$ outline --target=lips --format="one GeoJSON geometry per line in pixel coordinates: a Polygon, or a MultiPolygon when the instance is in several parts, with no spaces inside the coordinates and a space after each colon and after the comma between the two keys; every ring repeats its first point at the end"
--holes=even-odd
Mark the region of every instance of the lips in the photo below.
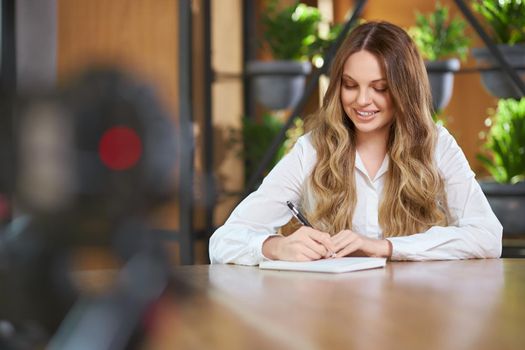
{"type": "Polygon", "coordinates": [[[354,109],[354,111],[356,115],[359,119],[368,120],[372,119],[379,111],[377,110],[370,111],[358,110],[354,109]]]}

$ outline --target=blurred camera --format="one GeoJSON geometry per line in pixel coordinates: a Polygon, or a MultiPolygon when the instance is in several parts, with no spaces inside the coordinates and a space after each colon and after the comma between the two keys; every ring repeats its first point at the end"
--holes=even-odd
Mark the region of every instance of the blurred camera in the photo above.
{"type": "Polygon", "coordinates": [[[5,187],[10,189],[20,215],[0,236],[0,342],[19,333],[18,342],[25,336],[50,337],[80,295],[71,279],[71,256],[77,247],[88,245],[107,246],[124,262],[142,254],[158,262],[157,267],[164,264],[161,245],[150,232],[146,216],[157,205],[172,197],[175,193],[176,134],[171,119],[158,100],[153,89],[124,72],[111,68],[101,67],[88,70],[57,91],[17,100],[12,127],[13,134],[9,141],[13,156],[3,175],[5,187]]]}

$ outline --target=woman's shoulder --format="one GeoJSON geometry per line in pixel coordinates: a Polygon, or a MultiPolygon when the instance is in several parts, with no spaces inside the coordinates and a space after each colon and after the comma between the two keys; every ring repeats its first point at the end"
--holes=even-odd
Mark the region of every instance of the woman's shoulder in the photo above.
{"type": "Polygon", "coordinates": [[[311,132],[308,132],[298,138],[294,146],[291,151],[300,158],[301,163],[305,167],[305,171],[310,171],[312,167],[315,163],[317,159],[317,153],[313,143],[313,138],[311,132]]]}
{"type": "Polygon", "coordinates": [[[457,147],[457,143],[455,139],[452,134],[451,134],[447,128],[441,125],[436,125],[437,136],[437,140],[436,151],[438,155],[440,155],[444,153],[448,149],[457,147]]]}
{"type": "Polygon", "coordinates": [[[439,124],[436,124],[436,128],[438,136],[438,141],[442,141],[447,139],[452,136],[448,129],[444,126],[439,124]]]}
{"type": "Polygon", "coordinates": [[[438,137],[436,146],[435,155],[437,163],[439,167],[445,166],[450,163],[459,160],[466,161],[464,153],[454,137],[444,126],[438,125],[437,128],[438,137]]]}
{"type": "Polygon", "coordinates": [[[313,146],[312,133],[310,132],[308,132],[297,138],[296,144],[301,146],[305,151],[315,151],[314,144],[313,146]]]}

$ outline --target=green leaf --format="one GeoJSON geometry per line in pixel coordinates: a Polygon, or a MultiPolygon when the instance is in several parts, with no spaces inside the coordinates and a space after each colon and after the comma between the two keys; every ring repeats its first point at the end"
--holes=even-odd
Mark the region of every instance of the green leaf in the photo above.
{"type": "MultiPolygon", "coordinates": [[[[297,1],[292,5],[284,8],[278,7],[278,0],[267,1],[266,10],[261,13],[261,19],[263,26],[263,37],[265,42],[270,50],[274,59],[289,60],[312,60],[314,56],[322,55],[325,51],[335,39],[333,27],[331,27],[330,34],[325,38],[320,38],[318,27],[322,20],[321,13],[317,8],[305,5],[297,1]]],[[[340,25],[335,28],[341,28],[340,25]]]]}
{"type": "Polygon", "coordinates": [[[416,26],[410,27],[408,31],[422,55],[426,59],[432,61],[449,57],[458,57],[465,60],[468,53],[468,49],[470,45],[470,40],[465,34],[466,22],[458,17],[449,20],[449,12],[448,7],[442,5],[437,1],[434,11],[426,14],[416,12],[416,26]]]}
{"type": "Polygon", "coordinates": [[[483,148],[487,151],[489,156],[478,154],[477,157],[485,168],[489,171],[496,181],[500,182],[511,183],[525,176],[525,97],[518,101],[513,99],[503,99],[499,100],[497,110],[491,112],[491,116],[492,124],[487,135],[483,148]]]}
{"type": "MultiPolygon", "coordinates": [[[[245,170],[245,180],[249,179],[259,165],[264,155],[271,143],[281,130],[283,123],[277,116],[267,113],[259,120],[247,117],[243,118],[242,130],[229,129],[228,146],[237,150],[236,155],[244,160],[245,170]]],[[[293,145],[299,136],[304,133],[303,122],[300,118],[296,118],[294,125],[287,131],[285,140],[268,166],[266,173],[275,166],[275,165],[293,145]]]]}
{"type": "Polygon", "coordinates": [[[525,43],[525,1],[521,0],[472,0],[472,8],[481,15],[485,23],[485,27],[488,29],[496,43],[512,45],[519,43],[525,43]]]}

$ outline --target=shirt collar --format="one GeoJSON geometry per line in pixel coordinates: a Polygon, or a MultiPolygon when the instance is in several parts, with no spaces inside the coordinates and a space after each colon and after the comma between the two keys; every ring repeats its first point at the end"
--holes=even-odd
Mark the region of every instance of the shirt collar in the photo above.
{"type": "MultiPolygon", "coordinates": [[[[383,160],[383,161],[379,169],[376,174],[375,178],[369,180],[373,181],[377,180],[387,172],[389,167],[389,158],[388,153],[383,160]]],[[[355,167],[365,175],[369,178],[368,173],[360,156],[358,152],[356,151],[355,167]]]]}

